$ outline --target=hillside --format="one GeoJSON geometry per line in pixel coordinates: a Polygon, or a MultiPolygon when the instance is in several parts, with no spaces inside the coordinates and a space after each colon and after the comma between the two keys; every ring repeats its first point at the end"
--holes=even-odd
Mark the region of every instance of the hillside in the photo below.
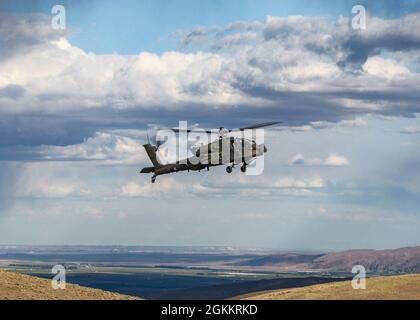
{"type": "Polygon", "coordinates": [[[350,281],[331,283],[291,289],[262,292],[244,295],[233,299],[258,300],[420,300],[420,274],[413,275],[379,277],[367,279],[367,286],[366,290],[354,290],[351,285],[350,281]]]}
{"type": "Polygon", "coordinates": [[[403,248],[392,250],[352,250],[334,253],[324,254],[308,254],[286,253],[266,256],[243,260],[234,264],[235,266],[248,267],[260,267],[275,270],[294,270],[298,271],[305,270],[320,271],[343,272],[350,272],[355,265],[363,265],[368,272],[387,274],[398,273],[420,273],[420,246],[417,247],[403,248]]]}
{"type": "Polygon", "coordinates": [[[417,247],[403,248],[392,250],[352,250],[324,255],[314,260],[310,265],[310,269],[321,270],[327,270],[348,272],[355,265],[363,265],[368,272],[389,273],[420,273],[420,246],[417,247]]]}
{"type": "Polygon", "coordinates": [[[117,300],[138,299],[135,297],[128,296],[90,288],[83,287],[66,283],[66,290],[54,290],[51,286],[51,281],[17,273],[3,270],[0,270],[0,300],[117,300]]]}

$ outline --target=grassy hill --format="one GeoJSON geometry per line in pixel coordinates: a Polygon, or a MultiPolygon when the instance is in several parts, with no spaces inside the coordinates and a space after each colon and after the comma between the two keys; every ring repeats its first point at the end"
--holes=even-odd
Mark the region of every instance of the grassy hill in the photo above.
{"type": "Polygon", "coordinates": [[[323,284],[299,288],[261,292],[245,295],[234,298],[235,299],[264,300],[390,300],[394,299],[399,300],[420,300],[420,274],[412,274],[414,275],[393,276],[369,278],[366,283],[366,290],[354,290],[351,285],[350,281],[323,284]]]}
{"type": "Polygon", "coordinates": [[[17,273],[3,270],[0,270],[0,300],[117,300],[138,299],[135,297],[128,296],[95,289],[88,288],[66,283],[66,289],[62,290],[54,290],[51,286],[51,281],[17,273]]]}

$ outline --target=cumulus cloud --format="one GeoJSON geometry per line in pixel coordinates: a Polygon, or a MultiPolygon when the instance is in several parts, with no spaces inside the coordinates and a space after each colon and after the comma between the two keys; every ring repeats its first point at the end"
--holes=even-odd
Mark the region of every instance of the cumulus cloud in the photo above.
{"type": "Polygon", "coordinates": [[[405,78],[403,77],[410,74],[409,69],[405,66],[400,64],[393,60],[385,59],[381,57],[371,57],[363,66],[363,70],[368,74],[385,78],[392,79],[400,77],[401,78],[405,78]]]}
{"type": "Polygon", "coordinates": [[[280,17],[268,16],[264,23],[252,21],[248,22],[244,21],[236,24],[234,28],[232,24],[222,27],[215,27],[209,28],[199,27],[189,32],[177,32],[183,46],[193,44],[197,42],[201,43],[208,42],[211,47],[222,49],[244,44],[243,42],[233,42],[228,39],[238,39],[251,33],[253,35],[245,44],[256,44],[262,41],[272,41],[285,43],[285,47],[292,49],[297,46],[303,47],[302,49],[329,56],[341,67],[353,65],[358,68],[362,67],[369,57],[380,54],[380,50],[397,51],[420,49],[420,37],[416,31],[419,27],[418,13],[413,13],[397,19],[382,19],[372,16],[368,16],[366,30],[357,31],[352,29],[350,18],[340,17],[333,23],[325,17],[312,17],[298,16],[280,17]],[[254,33],[261,33],[262,37],[255,37],[254,33]],[[226,45],[215,45],[219,43],[226,45]]]}
{"type": "Polygon", "coordinates": [[[325,163],[321,160],[323,159],[315,158],[307,159],[301,154],[297,154],[291,159],[290,164],[293,165],[302,165],[319,166],[324,164],[325,163]]]}
{"type": "Polygon", "coordinates": [[[97,132],[94,137],[89,138],[81,144],[65,146],[47,146],[41,147],[39,151],[40,159],[47,160],[77,161],[88,160],[94,160],[99,161],[104,164],[137,164],[144,163],[147,158],[141,143],[139,139],[141,136],[138,131],[121,131],[117,132],[97,132]],[[130,134],[135,137],[126,137],[130,134]]]}
{"type": "Polygon", "coordinates": [[[350,164],[349,160],[345,157],[338,154],[333,154],[335,153],[330,154],[325,160],[318,158],[305,159],[305,158],[301,153],[297,154],[291,159],[290,164],[293,165],[298,165],[319,166],[332,166],[336,167],[341,166],[345,166],[350,164]]]}
{"type": "Polygon", "coordinates": [[[160,179],[159,183],[153,184],[147,182],[143,184],[139,184],[136,182],[131,181],[121,187],[119,194],[119,196],[132,198],[143,197],[151,198],[161,196],[166,197],[172,194],[182,192],[184,188],[183,185],[172,178],[165,177],[160,179]]]}
{"type": "MultiPolygon", "coordinates": [[[[38,15],[7,15],[0,26],[6,52],[0,53],[8,59],[0,59],[0,124],[1,146],[12,148],[18,146],[56,146],[61,147],[91,143],[89,138],[99,140],[98,133],[118,129],[139,129],[149,123],[160,123],[172,126],[180,120],[188,120],[212,127],[236,127],[270,119],[281,119],[285,124],[302,130],[325,127],[338,122],[347,127],[364,125],[356,116],[368,113],[402,116],[411,116],[420,110],[417,102],[420,98],[418,87],[420,76],[413,69],[412,51],[418,49],[418,13],[392,20],[369,17],[368,29],[364,32],[352,30],[348,19],[340,18],[334,23],[323,17],[269,17],[264,21],[244,21],[208,29],[204,27],[180,33],[182,45],[193,45],[198,38],[211,45],[190,53],[174,51],[157,54],[142,52],[136,55],[98,54],[88,53],[70,43],[65,33],[50,29],[49,19],[38,15]],[[383,51],[398,52],[399,56],[381,55],[383,51]],[[10,26],[20,21],[20,27],[12,30],[10,26]],[[33,37],[28,30],[38,30],[33,37]]],[[[89,159],[96,151],[80,150],[81,145],[66,149],[50,148],[51,157],[84,153],[81,159],[89,159]]]]}
{"type": "Polygon", "coordinates": [[[349,165],[349,162],[347,158],[343,156],[341,156],[337,154],[330,154],[326,160],[325,163],[325,165],[330,166],[344,166],[349,165]]]}
{"type": "Polygon", "coordinates": [[[37,47],[52,41],[57,40],[68,33],[64,30],[55,30],[50,27],[51,18],[45,15],[39,14],[24,14],[26,15],[7,13],[0,13],[0,60],[4,60],[18,54],[28,53],[37,47]]]}
{"type": "Polygon", "coordinates": [[[293,165],[301,165],[305,164],[305,159],[303,155],[299,153],[299,154],[296,155],[292,158],[291,163],[293,165]]]}

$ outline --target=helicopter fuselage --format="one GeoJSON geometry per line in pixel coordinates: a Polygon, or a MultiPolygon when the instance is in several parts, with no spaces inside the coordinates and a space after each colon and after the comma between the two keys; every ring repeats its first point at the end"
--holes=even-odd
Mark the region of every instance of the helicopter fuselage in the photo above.
{"type": "Polygon", "coordinates": [[[235,165],[242,164],[241,171],[246,172],[246,166],[255,158],[263,155],[268,150],[264,144],[257,144],[255,141],[242,138],[226,137],[221,136],[218,140],[208,144],[193,148],[193,156],[183,160],[172,163],[162,164],[156,162],[157,158],[156,154],[157,148],[149,144],[143,145],[149,156],[154,163],[154,167],[148,167],[143,169],[140,173],[153,173],[152,182],[154,182],[157,176],[167,174],[183,171],[200,171],[205,169],[209,170],[211,167],[229,164],[226,172],[231,173],[232,169],[235,165]]]}

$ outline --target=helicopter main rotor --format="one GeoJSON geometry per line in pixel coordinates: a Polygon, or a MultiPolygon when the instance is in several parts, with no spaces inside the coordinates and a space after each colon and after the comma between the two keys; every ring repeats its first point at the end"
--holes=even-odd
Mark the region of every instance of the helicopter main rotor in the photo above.
{"type": "MultiPolygon", "coordinates": [[[[224,139],[222,138],[227,138],[229,134],[234,133],[243,132],[246,130],[252,130],[267,127],[276,125],[282,123],[279,121],[274,121],[270,122],[267,122],[249,126],[240,128],[232,129],[228,129],[224,127],[221,127],[217,129],[188,129],[172,128],[168,130],[172,130],[175,133],[197,133],[214,135],[218,135],[219,140],[224,139]]],[[[157,148],[158,147],[162,144],[158,141],[156,141],[157,148]]],[[[150,140],[149,136],[148,135],[148,140],[150,140]]]]}
{"type": "Polygon", "coordinates": [[[185,129],[173,128],[172,130],[176,133],[184,132],[191,133],[191,132],[202,133],[212,134],[217,133],[222,136],[223,135],[234,132],[242,132],[246,130],[251,130],[276,125],[282,123],[277,121],[278,122],[268,122],[250,126],[241,128],[233,129],[228,129],[224,127],[220,127],[219,129],[201,130],[195,129],[185,129]]]}

